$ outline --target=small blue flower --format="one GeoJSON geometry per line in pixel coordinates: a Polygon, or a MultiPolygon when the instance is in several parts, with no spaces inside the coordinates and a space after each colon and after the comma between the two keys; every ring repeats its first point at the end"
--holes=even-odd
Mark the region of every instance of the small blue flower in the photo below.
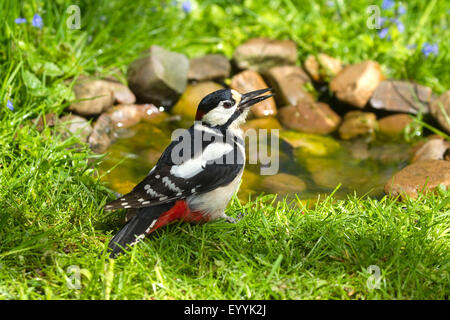
{"type": "Polygon", "coordinates": [[[437,55],[438,53],[438,44],[436,43],[433,44],[429,43],[424,43],[423,47],[422,48],[422,52],[427,58],[430,54],[437,55]]]}
{"type": "Polygon", "coordinates": [[[394,19],[394,23],[395,23],[399,32],[402,33],[405,31],[405,28],[403,23],[397,19],[394,19]]]}
{"type": "Polygon", "coordinates": [[[378,36],[382,39],[384,39],[387,35],[389,30],[387,29],[389,28],[383,28],[382,30],[378,32],[378,36]]]}
{"type": "Polygon", "coordinates": [[[192,5],[190,1],[184,1],[182,4],[182,8],[184,12],[189,13],[192,11],[192,5]]]}
{"type": "Polygon", "coordinates": [[[26,21],[26,18],[24,18],[18,17],[20,18],[16,18],[15,21],[16,24],[21,24],[26,23],[27,19],[26,21]]]}
{"type": "Polygon", "coordinates": [[[395,4],[395,1],[393,0],[383,0],[382,5],[383,6],[381,6],[383,10],[388,10],[392,8],[395,4]]]}
{"type": "Polygon", "coordinates": [[[9,110],[13,111],[14,109],[14,108],[13,104],[11,100],[8,100],[7,103],[7,105],[6,105],[9,110]]]}
{"type": "Polygon", "coordinates": [[[402,5],[400,5],[398,9],[398,14],[400,15],[404,15],[406,12],[406,7],[402,5]]]}
{"type": "Polygon", "coordinates": [[[36,13],[33,17],[32,21],[32,25],[37,28],[42,29],[43,25],[43,21],[41,16],[37,14],[36,13]]]}
{"type": "Polygon", "coordinates": [[[389,20],[389,19],[385,17],[381,17],[380,16],[379,21],[380,26],[383,26],[385,22],[389,20]]]}

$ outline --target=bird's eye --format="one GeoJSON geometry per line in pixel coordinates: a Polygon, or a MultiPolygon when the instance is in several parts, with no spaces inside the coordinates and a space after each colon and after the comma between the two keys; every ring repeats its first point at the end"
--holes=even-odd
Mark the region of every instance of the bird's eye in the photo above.
{"type": "Polygon", "coordinates": [[[223,107],[226,108],[231,108],[233,104],[232,103],[231,101],[227,101],[223,102],[223,107]]]}

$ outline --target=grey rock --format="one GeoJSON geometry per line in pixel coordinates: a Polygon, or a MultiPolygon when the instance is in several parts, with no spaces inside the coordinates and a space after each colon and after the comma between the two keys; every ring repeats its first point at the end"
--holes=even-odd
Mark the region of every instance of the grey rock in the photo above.
{"type": "Polygon", "coordinates": [[[314,98],[310,93],[305,90],[303,86],[306,82],[310,82],[310,78],[302,68],[298,66],[277,66],[269,69],[266,75],[268,81],[271,87],[275,89],[275,97],[277,102],[280,106],[293,105],[302,102],[313,102],[314,98]]]}
{"type": "Polygon", "coordinates": [[[429,108],[428,106],[431,100],[432,94],[431,88],[416,84],[408,81],[394,80],[385,80],[380,83],[373,94],[370,100],[370,103],[373,108],[391,111],[417,114],[420,110],[424,113],[429,113],[429,108]]]}
{"type": "Polygon", "coordinates": [[[140,102],[153,103],[157,105],[170,106],[174,104],[178,98],[184,91],[186,87],[189,68],[189,60],[185,55],[169,51],[159,46],[152,46],[145,57],[136,60],[130,64],[127,75],[129,86],[140,102]]]}
{"type": "Polygon", "coordinates": [[[230,63],[226,57],[220,54],[210,54],[197,58],[191,59],[189,65],[188,79],[197,81],[216,80],[222,80],[229,77],[230,73],[231,67],[230,63]]]}
{"type": "Polygon", "coordinates": [[[450,142],[440,139],[432,139],[428,141],[416,151],[411,161],[413,163],[418,161],[431,160],[444,160],[445,156],[447,152],[450,148],[450,142]]]}
{"type": "Polygon", "coordinates": [[[377,128],[377,124],[376,115],[373,113],[357,111],[351,111],[346,114],[339,129],[339,134],[342,139],[346,140],[361,136],[373,137],[374,133],[377,128]]]}
{"type": "Polygon", "coordinates": [[[426,193],[431,191],[438,187],[438,185],[442,185],[446,189],[450,187],[450,162],[442,160],[426,160],[416,162],[404,168],[393,176],[387,183],[384,189],[386,194],[389,194],[395,197],[399,196],[403,199],[408,197],[417,198],[419,192],[423,192],[426,193]]]}
{"type": "Polygon", "coordinates": [[[450,134],[450,90],[449,90],[431,103],[430,110],[432,115],[438,122],[446,132],[450,134]]]}
{"type": "Polygon", "coordinates": [[[93,131],[88,140],[90,147],[95,153],[104,153],[113,141],[114,139],[114,124],[112,119],[110,115],[106,114],[102,114],[94,124],[93,131]]]}
{"type": "Polygon", "coordinates": [[[233,60],[239,69],[248,69],[262,73],[275,66],[286,65],[294,65],[297,60],[297,48],[296,43],[290,40],[276,40],[265,38],[252,38],[238,47],[236,49],[233,55],[233,60]]]}
{"type": "Polygon", "coordinates": [[[113,93],[103,80],[89,79],[83,79],[77,81],[73,88],[77,101],[73,103],[69,106],[69,110],[84,116],[97,115],[108,109],[113,105],[114,101],[113,93]]]}

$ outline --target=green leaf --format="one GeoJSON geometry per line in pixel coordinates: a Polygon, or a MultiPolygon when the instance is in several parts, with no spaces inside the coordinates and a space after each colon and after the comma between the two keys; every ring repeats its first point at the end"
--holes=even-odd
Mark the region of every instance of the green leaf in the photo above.
{"type": "Polygon", "coordinates": [[[42,82],[32,73],[27,70],[23,72],[22,76],[24,83],[26,87],[33,90],[38,89],[42,87],[42,82]]]}
{"type": "Polygon", "coordinates": [[[45,62],[43,66],[43,71],[45,74],[46,75],[52,77],[57,77],[63,75],[64,73],[57,65],[51,62],[45,62]]]}

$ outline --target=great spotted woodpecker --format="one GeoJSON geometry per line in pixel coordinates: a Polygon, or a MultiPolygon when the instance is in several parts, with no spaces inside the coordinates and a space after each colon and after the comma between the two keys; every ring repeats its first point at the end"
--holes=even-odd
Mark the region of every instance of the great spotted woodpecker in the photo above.
{"type": "Polygon", "coordinates": [[[136,243],[155,230],[175,220],[183,220],[189,222],[204,222],[222,218],[234,223],[234,219],[226,215],[224,211],[233,194],[237,191],[242,176],[245,163],[245,151],[242,131],[240,127],[245,121],[249,111],[249,107],[274,95],[272,94],[262,95],[272,89],[263,89],[243,94],[231,89],[223,89],[214,92],[203,98],[198,106],[194,125],[174,139],[163,153],[155,166],[143,180],[133,188],[131,192],[106,205],[105,210],[136,208],[136,214],[109,242],[110,257],[114,257],[136,243]]]}

